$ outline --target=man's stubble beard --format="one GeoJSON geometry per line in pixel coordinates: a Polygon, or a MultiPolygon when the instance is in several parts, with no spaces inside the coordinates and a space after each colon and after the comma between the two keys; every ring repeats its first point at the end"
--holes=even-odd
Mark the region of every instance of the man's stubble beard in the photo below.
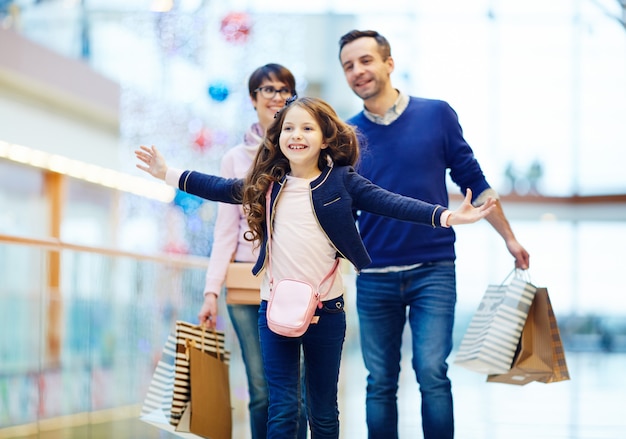
{"type": "Polygon", "coordinates": [[[380,88],[377,83],[376,85],[373,89],[364,91],[360,93],[356,91],[353,89],[356,95],[364,101],[365,101],[372,98],[377,96],[380,92],[380,88]]]}

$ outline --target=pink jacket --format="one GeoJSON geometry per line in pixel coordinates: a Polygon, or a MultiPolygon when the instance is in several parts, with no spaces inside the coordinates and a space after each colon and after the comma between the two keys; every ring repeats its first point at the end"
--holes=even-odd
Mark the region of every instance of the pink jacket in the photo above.
{"type": "MultiPolygon", "coordinates": [[[[227,269],[231,260],[242,262],[255,262],[258,256],[253,249],[253,243],[245,240],[243,235],[249,228],[241,205],[219,203],[214,230],[214,241],[212,247],[209,264],[206,273],[204,294],[211,292],[219,295],[225,280],[227,269]]],[[[244,178],[251,165],[258,149],[258,143],[251,145],[247,142],[236,146],[226,152],[221,162],[220,175],[227,178],[244,178]]]]}

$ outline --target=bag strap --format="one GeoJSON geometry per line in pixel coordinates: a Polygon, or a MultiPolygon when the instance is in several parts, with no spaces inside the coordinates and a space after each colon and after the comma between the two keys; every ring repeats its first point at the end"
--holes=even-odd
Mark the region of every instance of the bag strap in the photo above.
{"type": "Polygon", "coordinates": [[[529,283],[531,282],[529,271],[526,269],[522,269],[514,268],[505,278],[501,283],[500,286],[504,285],[509,281],[515,278],[520,279],[529,283]]]}
{"type": "MultiPolygon", "coordinates": [[[[266,214],[267,236],[267,248],[268,268],[270,291],[273,287],[273,275],[271,269],[271,263],[272,259],[271,254],[271,243],[272,239],[271,232],[271,217],[270,213],[271,199],[271,195],[274,183],[275,182],[271,182],[266,194],[266,214]]],[[[339,258],[335,258],[335,261],[331,269],[318,285],[317,290],[318,291],[324,283],[332,277],[333,279],[324,294],[320,294],[320,299],[327,296],[331,289],[334,282],[334,276],[336,276],[338,266],[340,261],[339,258]]]]}
{"type": "MultiPolygon", "coordinates": [[[[190,354],[189,352],[190,348],[198,348],[202,352],[208,352],[207,346],[208,346],[207,338],[206,329],[204,325],[200,325],[201,330],[200,337],[200,344],[198,347],[198,342],[188,337],[185,341],[185,356],[187,361],[190,361],[190,354]]],[[[215,328],[212,328],[211,331],[215,342],[216,356],[218,360],[224,361],[225,356],[221,349],[219,337],[215,328]]]]}
{"type": "MultiPolygon", "coordinates": [[[[215,341],[216,355],[218,359],[223,361],[223,354],[221,351],[220,342],[215,327],[211,328],[214,341],[215,341]]],[[[207,337],[206,332],[206,327],[203,325],[200,326],[202,331],[201,336],[201,350],[205,352],[205,342],[207,337]]]]}

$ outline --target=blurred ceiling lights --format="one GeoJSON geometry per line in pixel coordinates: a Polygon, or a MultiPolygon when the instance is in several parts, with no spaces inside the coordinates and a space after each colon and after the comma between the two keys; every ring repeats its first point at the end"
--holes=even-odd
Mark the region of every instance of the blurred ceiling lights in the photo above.
{"type": "Polygon", "coordinates": [[[56,154],[52,154],[20,145],[0,141],[0,157],[19,163],[36,167],[114,189],[157,200],[166,203],[171,202],[175,196],[175,189],[165,185],[161,182],[152,181],[136,176],[69,158],[56,154]]]}

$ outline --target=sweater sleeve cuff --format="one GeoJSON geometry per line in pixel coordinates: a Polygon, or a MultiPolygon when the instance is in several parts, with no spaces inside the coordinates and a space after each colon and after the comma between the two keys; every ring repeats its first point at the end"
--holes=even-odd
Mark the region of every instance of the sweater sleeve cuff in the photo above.
{"type": "Polygon", "coordinates": [[[435,228],[439,227],[441,224],[441,217],[443,213],[446,209],[443,206],[439,205],[435,205],[433,210],[432,212],[431,221],[431,225],[434,229],[435,228]]]}
{"type": "Polygon", "coordinates": [[[490,197],[494,199],[495,200],[499,200],[499,195],[497,191],[491,188],[489,188],[484,191],[477,197],[475,199],[473,203],[472,203],[474,207],[479,207],[485,203],[490,197]]]}
{"type": "Polygon", "coordinates": [[[183,173],[183,170],[178,169],[169,167],[166,172],[165,181],[168,185],[177,188],[179,188],[179,180],[183,173]]]}
{"type": "Polygon", "coordinates": [[[451,226],[448,223],[448,219],[452,212],[453,211],[447,210],[445,210],[441,215],[440,219],[440,223],[441,227],[448,228],[451,226]]]}

